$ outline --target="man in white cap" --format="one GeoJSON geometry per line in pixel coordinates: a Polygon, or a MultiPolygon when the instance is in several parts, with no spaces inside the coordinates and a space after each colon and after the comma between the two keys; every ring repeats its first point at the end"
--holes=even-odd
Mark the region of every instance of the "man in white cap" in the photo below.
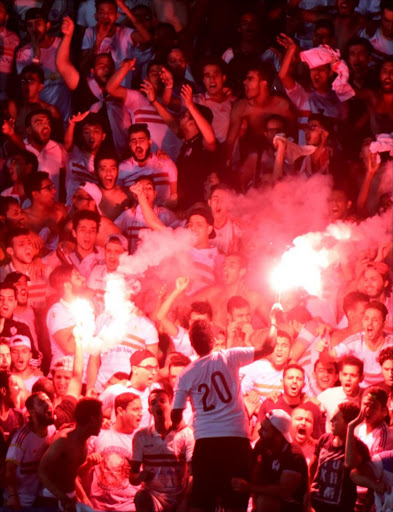
{"type": "Polygon", "coordinates": [[[21,335],[15,335],[9,339],[11,359],[11,371],[13,375],[20,377],[23,381],[26,389],[31,392],[33,384],[40,378],[41,372],[29,364],[32,358],[31,341],[27,336],[21,335]]]}
{"type": "Polygon", "coordinates": [[[277,408],[267,413],[259,431],[260,438],[254,449],[254,480],[251,484],[242,479],[236,478],[232,479],[233,488],[241,492],[250,492],[254,494],[257,512],[264,510],[286,512],[302,512],[308,488],[308,470],[306,461],[300,447],[292,442],[292,438],[290,434],[291,424],[291,417],[284,411],[277,408]]]}
{"type": "Polygon", "coordinates": [[[70,219],[65,228],[70,234],[72,227],[72,218],[75,213],[81,210],[86,210],[93,211],[99,214],[101,218],[96,241],[97,245],[103,246],[109,235],[114,234],[120,234],[120,229],[114,224],[112,220],[104,215],[100,207],[100,205],[102,198],[102,193],[100,188],[95,184],[90,182],[86,182],[79,185],[72,197],[72,206],[68,216],[70,219]]]}

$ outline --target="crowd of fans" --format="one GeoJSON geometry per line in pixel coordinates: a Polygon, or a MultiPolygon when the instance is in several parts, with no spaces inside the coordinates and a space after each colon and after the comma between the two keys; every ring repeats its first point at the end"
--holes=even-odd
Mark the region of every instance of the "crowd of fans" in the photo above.
{"type": "MultiPolygon", "coordinates": [[[[392,306],[393,106],[393,1],[380,0],[0,0],[0,509],[7,511],[181,511],[247,510],[247,506],[258,512],[360,512],[393,510],[393,310],[392,306]],[[285,250],[282,243],[262,239],[260,227],[277,217],[277,232],[296,222],[296,218],[257,215],[269,199],[279,213],[294,199],[276,190],[294,192],[312,182],[316,205],[291,232],[306,234],[322,211],[322,228],[384,225],[379,240],[368,241],[366,226],[359,230],[362,249],[335,261],[324,273],[322,292],[313,296],[300,286],[280,292],[279,305],[266,275],[260,281],[255,261],[263,258],[265,273],[285,250]],[[243,218],[240,210],[247,198],[253,198],[255,213],[243,218]],[[87,303],[92,313],[91,339],[86,341],[87,314],[81,305],[87,303]]],[[[305,207],[298,196],[295,211],[305,207]]]]}

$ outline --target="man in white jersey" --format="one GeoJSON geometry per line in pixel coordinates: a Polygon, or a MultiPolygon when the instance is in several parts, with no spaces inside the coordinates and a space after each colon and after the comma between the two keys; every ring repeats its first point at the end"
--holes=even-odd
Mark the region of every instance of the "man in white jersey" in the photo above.
{"type": "Polygon", "coordinates": [[[154,419],[154,425],[139,431],[135,434],[133,441],[133,454],[131,466],[130,482],[136,485],[142,484],[142,488],[137,493],[135,497],[136,512],[142,512],[149,510],[170,512],[178,509],[185,497],[189,481],[189,475],[188,466],[191,462],[194,445],[194,440],[191,428],[187,427],[176,430],[171,429],[171,400],[166,390],[158,389],[151,392],[149,398],[149,410],[154,419]],[[143,470],[139,471],[142,464],[143,470]]]}
{"type": "Polygon", "coordinates": [[[66,180],[67,204],[70,204],[73,195],[81,184],[85,182],[91,182],[97,184],[97,177],[94,171],[94,160],[100,149],[106,137],[104,123],[99,114],[87,112],[82,114],[73,116],[69,120],[64,139],[65,143],[65,149],[70,153],[68,158],[66,180]]]}
{"type": "Polygon", "coordinates": [[[216,138],[221,143],[225,142],[229,128],[232,106],[234,102],[234,98],[228,88],[225,88],[226,76],[225,68],[226,64],[222,59],[210,56],[204,60],[202,67],[202,76],[203,82],[206,92],[197,95],[192,98],[194,102],[208,107],[213,112],[213,119],[212,124],[216,138]]]}
{"type": "Polygon", "coordinates": [[[368,39],[374,48],[374,62],[380,63],[383,58],[393,55],[393,6],[391,2],[384,2],[381,11],[381,19],[379,25],[371,36],[366,28],[365,28],[359,32],[359,36],[368,39]]]}
{"type": "Polygon", "coordinates": [[[364,377],[360,387],[365,387],[376,384],[382,379],[381,367],[378,363],[379,352],[384,348],[392,345],[393,339],[393,335],[385,335],[384,330],[386,317],[388,312],[386,307],[383,303],[376,301],[371,301],[366,308],[362,321],[363,331],[351,336],[330,350],[327,341],[323,339],[319,341],[316,349],[321,351],[320,360],[336,359],[349,354],[355,355],[363,361],[364,365],[364,377]]]}
{"type": "Polygon", "coordinates": [[[119,170],[118,185],[129,186],[134,184],[140,176],[149,176],[153,179],[157,194],[156,203],[161,204],[168,203],[175,204],[177,200],[177,169],[175,164],[170,158],[163,156],[157,156],[157,154],[151,152],[152,141],[149,129],[145,123],[131,125],[129,129],[129,147],[131,154],[130,158],[120,163],[119,170]]]}
{"type": "Polygon", "coordinates": [[[19,49],[16,54],[15,62],[18,75],[24,67],[33,63],[34,64],[39,64],[45,75],[45,79],[44,86],[40,93],[40,98],[44,101],[57,107],[61,113],[62,119],[66,120],[70,114],[71,102],[71,95],[56,66],[56,55],[60,42],[60,38],[49,34],[50,24],[43,9],[37,8],[32,8],[27,11],[25,16],[26,30],[30,41],[19,49]]]}
{"type": "Polygon", "coordinates": [[[172,87],[163,83],[160,77],[162,71],[162,65],[154,59],[148,63],[147,70],[147,77],[141,87],[140,91],[120,86],[124,79],[135,64],[135,60],[126,59],[121,65],[119,69],[109,78],[106,88],[107,92],[112,96],[121,100],[130,113],[133,124],[146,124],[151,135],[152,145],[152,150],[156,152],[159,148],[163,150],[174,160],[177,158],[181,144],[180,140],[167,125],[157,111],[143,92],[145,91],[145,83],[154,89],[156,95],[160,97],[160,101],[167,105],[172,96],[172,87]]]}
{"type": "Polygon", "coordinates": [[[188,396],[190,398],[194,414],[194,434],[196,441],[192,462],[193,484],[191,503],[193,510],[207,510],[214,509],[217,498],[221,497],[221,505],[232,510],[247,510],[248,495],[231,491],[231,477],[248,477],[251,466],[251,449],[249,441],[249,431],[247,415],[242,398],[239,379],[239,368],[271,353],[276,342],[277,330],[275,315],[276,308],[274,305],[271,312],[271,328],[261,348],[248,347],[231,349],[212,353],[215,341],[210,324],[204,321],[195,321],[190,331],[191,343],[199,358],[188,366],[179,376],[175,386],[175,395],[172,415],[173,427],[178,429],[188,396]]]}

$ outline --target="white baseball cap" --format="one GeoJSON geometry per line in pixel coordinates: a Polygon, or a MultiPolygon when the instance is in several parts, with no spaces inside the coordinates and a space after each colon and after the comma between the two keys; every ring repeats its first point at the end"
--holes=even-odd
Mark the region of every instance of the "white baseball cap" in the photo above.
{"type": "Polygon", "coordinates": [[[268,412],[265,417],[269,420],[272,425],[281,433],[288,443],[292,443],[293,441],[291,436],[289,432],[291,427],[291,417],[288,413],[281,409],[275,409],[268,412]]]}
{"type": "Polygon", "coordinates": [[[17,347],[25,346],[31,350],[31,343],[30,339],[26,336],[22,335],[15,335],[9,339],[10,344],[10,348],[17,347]]]}
{"type": "Polygon", "coordinates": [[[102,193],[98,186],[96,184],[89,182],[85,182],[85,183],[79,186],[78,188],[80,188],[84,190],[87,194],[91,196],[91,198],[95,201],[97,209],[99,214],[102,215],[102,211],[100,210],[99,205],[102,199],[102,193]]]}

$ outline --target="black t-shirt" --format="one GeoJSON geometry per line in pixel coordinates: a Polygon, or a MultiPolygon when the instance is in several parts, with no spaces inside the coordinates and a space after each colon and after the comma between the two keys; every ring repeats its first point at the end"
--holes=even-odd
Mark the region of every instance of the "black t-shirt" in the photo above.
{"type": "Polygon", "coordinates": [[[281,500],[280,507],[280,512],[302,512],[305,498],[308,488],[308,470],[307,463],[301,449],[298,445],[286,443],[283,448],[279,456],[272,455],[263,448],[261,439],[256,445],[253,452],[254,460],[255,474],[254,472],[255,483],[261,485],[278,485],[280,481],[283,471],[292,471],[300,474],[301,478],[300,482],[293,495],[287,500],[281,500]]]}
{"type": "MultiPolygon", "coordinates": [[[[344,466],[345,458],[345,445],[337,447],[333,445],[334,435],[330,433],[322,436],[318,442],[315,449],[315,454],[318,459],[318,466],[313,480],[311,486],[311,495],[312,503],[315,503],[317,511],[319,507],[324,510],[352,512],[356,501],[356,486],[350,478],[350,469],[344,466]]],[[[357,452],[361,454],[363,462],[369,461],[370,457],[367,446],[359,440],[355,439],[357,452]]]]}
{"type": "Polygon", "coordinates": [[[193,138],[184,142],[176,162],[178,170],[178,189],[179,207],[185,210],[189,208],[196,202],[204,201],[204,184],[208,176],[217,169],[214,169],[214,164],[216,157],[215,152],[208,151],[204,145],[202,135],[199,134],[193,138]]]}

